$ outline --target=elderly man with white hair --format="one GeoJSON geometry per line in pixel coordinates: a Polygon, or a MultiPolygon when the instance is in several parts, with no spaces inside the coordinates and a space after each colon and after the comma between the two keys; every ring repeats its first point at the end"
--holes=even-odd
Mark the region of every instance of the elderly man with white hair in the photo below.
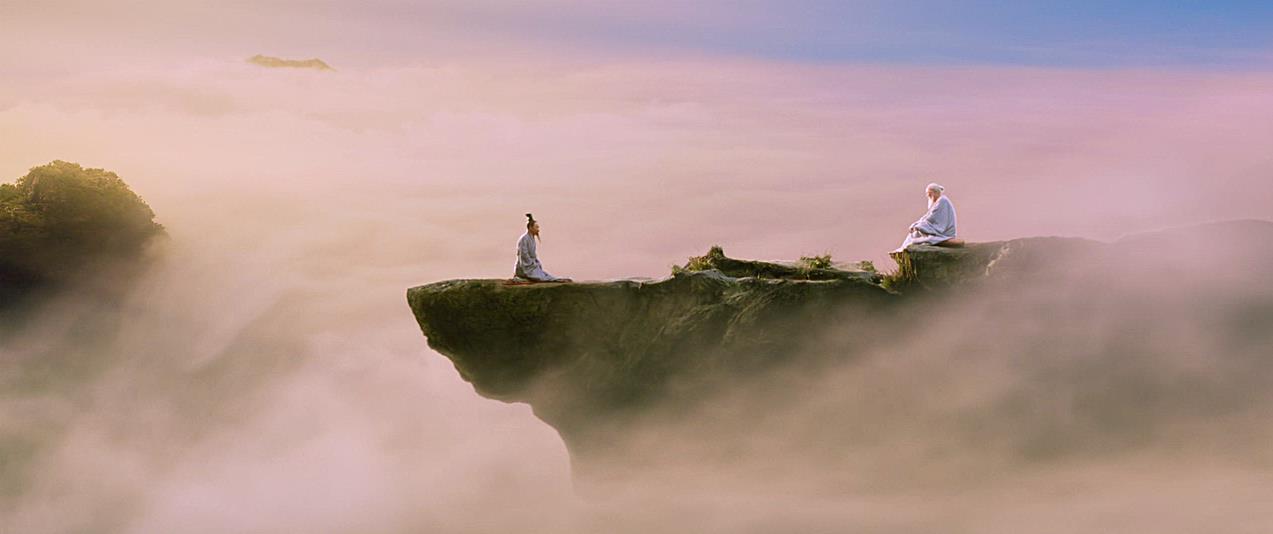
{"type": "Polygon", "coordinates": [[[936,183],[929,183],[926,189],[928,200],[928,211],[918,220],[910,226],[909,233],[897,251],[901,251],[913,244],[948,245],[955,245],[963,243],[956,239],[956,213],[952,203],[944,194],[944,187],[936,183]]]}

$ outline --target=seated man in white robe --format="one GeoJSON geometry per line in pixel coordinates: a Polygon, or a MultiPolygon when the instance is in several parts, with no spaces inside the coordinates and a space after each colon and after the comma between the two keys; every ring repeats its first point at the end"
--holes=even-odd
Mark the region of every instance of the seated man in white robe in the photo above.
{"type": "Polygon", "coordinates": [[[515,267],[515,279],[537,282],[571,282],[569,278],[559,278],[545,272],[537,256],[537,245],[540,229],[537,221],[535,221],[532,214],[527,213],[527,232],[521,236],[518,243],[517,260],[515,267]]]}
{"type": "Polygon", "coordinates": [[[944,194],[944,187],[935,183],[930,183],[925,190],[928,198],[928,211],[918,220],[910,226],[909,233],[897,251],[901,251],[914,244],[925,244],[941,246],[961,246],[963,241],[956,239],[956,213],[952,203],[944,194]]]}

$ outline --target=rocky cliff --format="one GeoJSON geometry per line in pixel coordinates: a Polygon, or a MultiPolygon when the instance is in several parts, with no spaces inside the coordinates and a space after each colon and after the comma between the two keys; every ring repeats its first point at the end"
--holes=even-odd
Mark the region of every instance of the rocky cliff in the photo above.
{"type": "Polygon", "coordinates": [[[509,285],[506,280],[452,280],[411,288],[406,296],[430,347],[451,359],[459,373],[483,396],[510,402],[528,402],[540,418],[557,428],[576,454],[593,448],[589,429],[598,428],[597,421],[619,421],[655,400],[691,401],[708,384],[787,363],[833,323],[839,332],[881,320],[910,297],[953,285],[1001,276],[1026,262],[1037,248],[1061,245],[1077,249],[1097,244],[1086,240],[1024,239],[1015,241],[973,244],[963,248],[916,247],[893,255],[900,267],[888,276],[854,265],[816,266],[729,258],[717,247],[661,280],[509,285]]]}
{"type": "MultiPolygon", "coordinates": [[[[1169,273],[1163,268],[1191,262],[1166,262],[1152,254],[1164,245],[1164,238],[1151,236],[1111,244],[1072,238],[1029,238],[948,248],[922,246],[892,255],[898,266],[890,273],[877,273],[868,265],[757,262],[730,258],[718,249],[693,259],[664,280],[508,285],[505,280],[450,280],[408,289],[407,300],[431,348],[449,358],[480,395],[504,401],[529,403],[537,416],[557,429],[570,450],[576,468],[610,452],[631,423],[658,406],[690,414],[696,400],[743,385],[750,377],[800,366],[810,370],[830,360],[844,363],[930,319],[932,303],[954,300],[982,303],[976,311],[991,310],[985,321],[1004,326],[989,333],[1002,336],[1009,327],[1025,352],[1065,353],[1067,340],[1088,334],[1087,308],[1111,309],[1147,300],[1104,289],[1111,284],[1133,287],[1148,273],[1169,273]],[[1068,332],[1060,341],[1051,334],[1036,336],[1014,318],[1036,313],[1053,333],[1068,332]]],[[[1259,221],[1207,227],[1198,241],[1209,245],[1239,229],[1244,243],[1273,236],[1273,225],[1259,221]]],[[[1149,320],[1155,310],[1147,308],[1127,316],[1144,318],[1147,331],[1164,322],[1149,320]]],[[[1140,296],[1169,293],[1150,286],[1140,296]]],[[[1251,272],[1268,274],[1270,266],[1262,263],[1251,272]]],[[[686,415],[691,433],[698,415],[686,415]]],[[[1261,252],[1252,261],[1266,261],[1271,255],[1261,252]]]]}
{"type": "Polygon", "coordinates": [[[661,281],[625,281],[507,286],[504,280],[455,280],[417,287],[408,291],[408,300],[431,347],[452,359],[459,373],[483,395],[501,400],[529,402],[538,416],[560,430],[569,445],[580,445],[590,421],[602,415],[611,420],[656,398],[684,393],[669,391],[681,379],[752,370],[782,358],[801,344],[804,330],[835,309],[858,308],[865,314],[887,305],[892,295],[867,275],[823,280],[754,277],[734,278],[715,270],[687,271],[661,281]]]}

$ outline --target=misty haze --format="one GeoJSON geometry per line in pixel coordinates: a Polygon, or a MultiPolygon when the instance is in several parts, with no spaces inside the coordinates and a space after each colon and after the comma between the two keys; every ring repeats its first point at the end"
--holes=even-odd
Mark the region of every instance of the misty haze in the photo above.
{"type": "Polygon", "coordinates": [[[269,1],[243,4],[53,0],[0,6],[0,184],[0,315],[0,533],[704,532],[1257,533],[1273,531],[1273,285],[1273,155],[1273,9],[1227,1],[1202,9],[1080,6],[1060,15],[1042,6],[855,3],[573,3],[269,1]],[[925,184],[938,181],[958,210],[958,247],[924,247],[890,256],[925,208],[925,184]],[[509,285],[528,211],[539,222],[543,268],[575,282],[509,285]]]}

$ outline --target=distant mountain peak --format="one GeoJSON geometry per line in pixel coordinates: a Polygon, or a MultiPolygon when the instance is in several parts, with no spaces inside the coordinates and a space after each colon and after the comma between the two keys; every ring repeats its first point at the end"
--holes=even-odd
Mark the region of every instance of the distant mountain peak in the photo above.
{"type": "Polygon", "coordinates": [[[271,68],[303,68],[328,71],[334,69],[322,60],[315,58],[300,60],[286,59],[258,54],[248,59],[248,62],[259,66],[271,68]]]}

